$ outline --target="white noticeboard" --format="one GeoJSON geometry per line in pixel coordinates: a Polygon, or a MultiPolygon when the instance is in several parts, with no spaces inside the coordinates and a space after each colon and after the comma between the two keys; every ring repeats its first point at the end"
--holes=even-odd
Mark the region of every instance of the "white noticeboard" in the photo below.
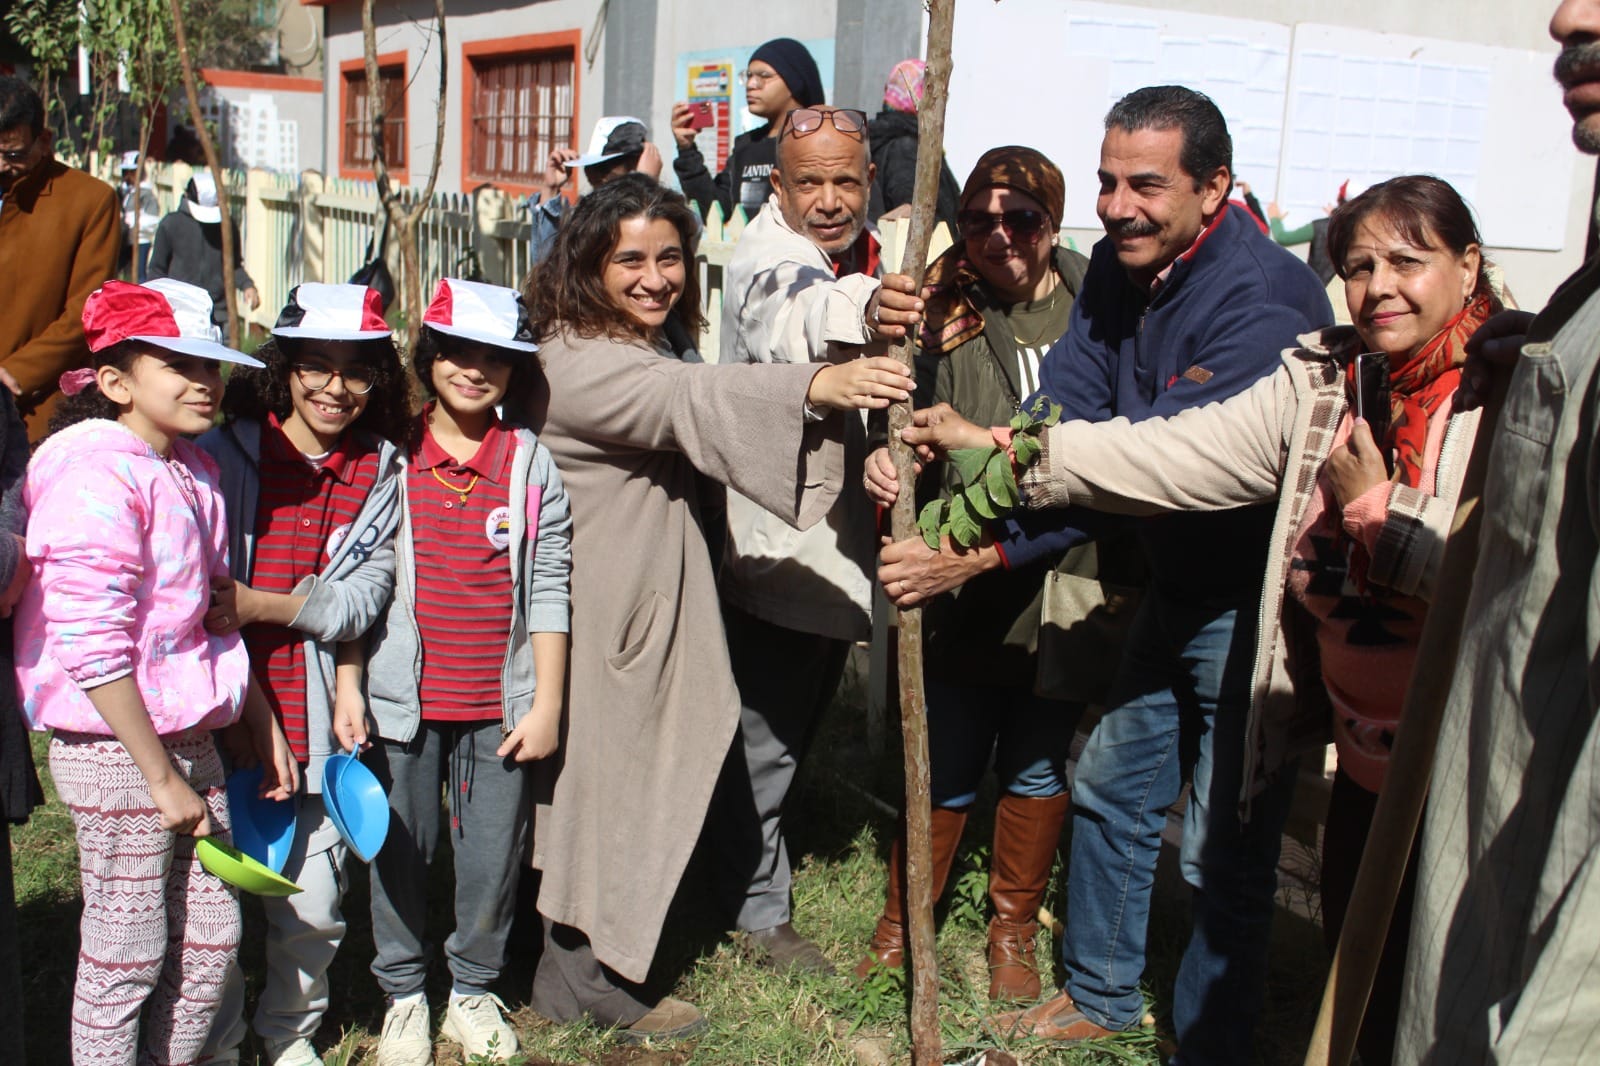
{"type": "Polygon", "coordinates": [[[1402,173],[1429,172],[1449,180],[1476,209],[1488,245],[1558,251],[1566,240],[1568,201],[1576,152],[1570,142],[1570,124],[1550,74],[1550,54],[1307,23],[1294,25],[1074,0],[1007,0],[957,5],[945,149],[952,170],[962,182],[984,150],[1007,143],[1034,146],[1057,163],[1066,179],[1065,227],[1098,230],[1096,170],[1105,111],[1126,92],[1145,85],[1182,84],[1206,92],[1223,111],[1235,143],[1235,178],[1249,182],[1263,203],[1279,200],[1292,227],[1315,219],[1347,178],[1355,190],[1402,173]]]}
{"type": "Polygon", "coordinates": [[[984,151],[1000,144],[1021,144],[1039,149],[1062,169],[1066,184],[1065,227],[1096,229],[1097,166],[1105,112],[1126,93],[1146,85],[1183,84],[1207,93],[1222,108],[1235,143],[1235,172],[1265,201],[1273,198],[1279,163],[1290,58],[1291,30],[1284,24],[1070,0],[1008,0],[1000,4],[958,4],[952,50],[953,67],[945,146],[951,168],[961,182],[984,151]]]}
{"type": "Polygon", "coordinates": [[[1353,191],[1404,173],[1429,173],[1449,181],[1476,210],[1485,242],[1492,246],[1554,251],[1563,248],[1568,226],[1568,198],[1576,152],[1570,141],[1570,123],[1551,75],[1551,56],[1535,52],[1302,23],[1295,27],[1286,142],[1280,179],[1280,199],[1294,225],[1319,217],[1342,181],[1350,180],[1353,191]]]}

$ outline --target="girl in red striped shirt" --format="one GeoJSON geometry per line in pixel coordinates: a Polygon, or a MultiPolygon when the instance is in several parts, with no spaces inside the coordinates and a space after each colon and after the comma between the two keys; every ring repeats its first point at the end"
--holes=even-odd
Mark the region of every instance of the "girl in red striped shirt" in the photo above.
{"type": "MultiPolygon", "coordinates": [[[[241,626],[254,669],[304,771],[293,844],[283,873],[304,890],[293,897],[262,899],[267,922],[266,975],[252,1022],[271,1066],[315,1066],[322,1061],[311,1043],[330,1000],[326,973],[346,930],[340,907],[348,851],[322,805],[323,762],[332,752],[355,745],[354,731],[336,735],[335,720],[361,719],[360,662],[365,646],[357,643],[388,603],[393,584],[393,539],[400,509],[400,451],[410,407],[408,382],[375,291],[360,285],[307,284],[294,288],[269,340],[257,353],[266,367],[235,375],[224,403],[226,421],[199,441],[218,461],[229,523],[231,575],[212,614],[223,627],[241,626]]],[[[238,1048],[244,1036],[243,983],[235,971],[208,1049],[213,1056],[238,1048]]]]}
{"type": "Polygon", "coordinates": [[[387,788],[394,822],[373,867],[372,912],[376,957],[371,967],[390,1003],[382,1028],[378,1059],[393,1066],[431,1063],[430,1013],[424,997],[428,868],[441,837],[440,791],[447,792],[454,867],[454,930],[443,945],[453,984],[441,1030],[470,1059],[511,1057],[519,1044],[491,987],[503,967],[518,878],[527,864],[530,799],[525,763],[553,754],[558,744],[565,685],[570,557],[567,497],[549,452],[531,431],[501,418],[498,410],[525,411],[541,374],[521,298],[511,289],[445,278],[427,312],[412,365],[432,400],[413,425],[404,478],[406,504],[397,538],[394,601],[375,634],[367,669],[369,699],[378,737],[370,763],[387,788]]]}

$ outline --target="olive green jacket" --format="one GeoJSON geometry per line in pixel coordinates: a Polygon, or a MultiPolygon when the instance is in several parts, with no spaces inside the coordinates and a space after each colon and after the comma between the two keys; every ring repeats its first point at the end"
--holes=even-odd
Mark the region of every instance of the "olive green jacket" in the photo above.
{"type": "MultiPolygon", "coordinates": [[[[1043,593],[1050,565],[1044,562],[987,573],[930,603],[925,614],[925,670],[944,680],[1033,688],[1041,674],[1038,654],[1043,593]]],[[[946,401],[964,417],[980,425],[1005,425],[1027,398],[1019,381],[1015,340],[1008,323],[985,286],[977,282],[966,293],[984,319],[984,331],[948,353],[917,355],[918,408],[946,401]]],[[[1065,691],[1040,692],[1096,701],[1109,683],[1117,647],[1107,644],[1104,625],[1073,625],[1070,637],[1050,644],[1050,655],[1072,659],[1066,672],[1077,680],[1065,691]]],[[[1099,576],[1101,547],[1092,541],[1069,550],[1054,566],[1057,571],[1092,579],[1099,576]]],[[[1117,538],[1103,547],[1118,559],[1116,584],[1131,586],[1142,584],[1142,564],[1131,538],[1117,538]]],[[[939,494],[950,496],[957,484],[953,464],[941,463],[926,469],[919,484],[919,506],[939,494]]],[[[1073,250],[1058,247],[1054,262],[1067,293],[1075,299],[1083,282],[1088,259],[1073,250]]],[[[1060,677],[1058,669],[1045,672],[1060,677]]]]}

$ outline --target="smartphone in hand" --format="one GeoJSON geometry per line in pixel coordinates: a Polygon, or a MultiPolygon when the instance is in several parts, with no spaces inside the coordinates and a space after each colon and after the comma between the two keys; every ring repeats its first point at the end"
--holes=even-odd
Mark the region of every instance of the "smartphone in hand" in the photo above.
{"type": "Polygon", "coordinates": [[[1382,352],[1358,353],[1354,358],[1354,373],[1353,404],[1356,416],[1367,422],[1374,441],[1383,454],[1386,467],[1392,474],[1393,462],[1388,442],[1391,426],[1389,362],[1387,354],[1382,352]]]}
{"type": "Polygon", "coordinates": [[[703,102],[690,104],[691,116],[689,126],[692,130],[699,131],[707,128],[713,125],[715,120],[711,105],[703,102]]]}

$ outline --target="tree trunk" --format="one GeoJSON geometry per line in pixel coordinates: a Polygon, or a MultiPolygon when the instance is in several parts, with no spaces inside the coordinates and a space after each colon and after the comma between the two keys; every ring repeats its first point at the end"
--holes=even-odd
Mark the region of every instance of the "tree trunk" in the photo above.
{"type": "Polygon", "coordinates": [[[430,206],[436,187],[445,137],[448,64],[445,0],[434,0],[439,75],[434,146],[427,181],[417,201],[408,210],[400,193],[390,185],[386,163],[384,137],[384,110],[379,72],[373,0],[362,0],[363,43],[373,150],[373,170],[381,205],[398,235],[401,249],[401,289],[405,321],[405,352],[414,351],[421,327],[424,300],[416,233],[430,206]]]}
{"type": "Polygon", "coordinates": [[[238,348],[240,340],[235,287],[235,239],[224,176],[213,140],[201,112],[196,78],[189,51],[180,0],[169,0],[188,106],[209,168],[215,181],[221,217],[221,250],[223,262],[224,296],[226,310],[227,342],[230,347],[238,348]]]}
{"type": "MultiPolygon", "coordinates": [[[[920,609],[901,609],[898,624],[899,690],[905,765],[907,918],[912,968],[910,1016],[913,1066],[932,1066],[942,1061],[938,1006],[938,976],[933,915],[930,777],[925,693],[923,679],[922,617],[920,609]]],[[[919,133],[913,204],[900,270],[921,285],[934,223],[941,167],[945,109],[950,71],[954,0],[930,0],[927,66],[918,121],[919,133]]],[[[899,482],[899,493],[891,515],[892,534],[896,542],[916,536],[913,450],[900,440],[900,431],[910,424],[910,403],[899,403],[889,409],[890,446],[899,482]]],[[[890,351],[909,371],[913,369],[913,330],[890,351]]]]}

